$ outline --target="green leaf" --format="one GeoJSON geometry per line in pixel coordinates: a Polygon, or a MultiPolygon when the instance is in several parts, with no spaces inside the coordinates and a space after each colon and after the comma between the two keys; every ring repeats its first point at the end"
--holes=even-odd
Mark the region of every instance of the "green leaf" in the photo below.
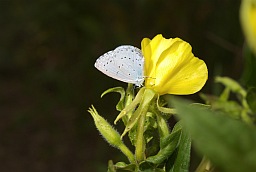
{"type": "Polygon", "coordinates": [[[161,148],[159,152],[156,155],[148,157],[146,160],[146,161],[154,164],[158,164],[162,163],[162,162],[170,157],[170,156],[174,151],[177,147],[179,143],[181,134],[181,128],[177,127],[177,129],[174,128],[171,134],[169,134],[166,138],[161,141],[161,148]]]}
{"type": "Polygon", "coordinates": [[[161,106],[160,102],[159,104],[160,99],[159,101],[160,97],[158,95],[157,99],[157,103],[156,104],[159,111],[166,114],[175,114],[176,113],[175,109],[171,108],[168,108],[161,106]]]}
{"type": "Polygon", "coordinates": [[[246,98],[246,100],[251,110],[255,113],[256,113],[256,89],[254,86],[252,89],[251,87],[248,91],[246,98]]]}
{"type": "Polygon", "coordinates": [[[166,166],[166,171],[169,172],[187,172],[189,171],[190,159],[191,141],[191,139],[188,133],[188,132],[183,129],[182,128],[182,133],[180,142],[178,148],[174,154],[174,156],[167,161],[166,166]]]}
{"type": "MultiPolygon", "coordinates": [[[[180,137],[182,129],[182,127],[180,123],[181,122],[177,122],[173,128],[171,133],[169,134],[164,138],[160,140],[160,148],[162,149],[170,144],[174,138],[174,135],[176,138],[176,136],[180,137]]],[[[178,140],[179,142],[179,139],[178,140]]]]}
{"type": "Polygon", "coordinates": [[[228,172],[240,172],[244,171],[249,172],[256,172],[256,129],[254,126],[250,126],[240,121],[232,119],[225,115],[219,113],[215,113],[209,110],[189,105],[189,102],[176,99],[170,102],[176,107],[178,113],[178,117],[182,119],[185,128],[190,132],[191,136],[194,141],[196,149],[210,159],[220,170],[228,172]]]}

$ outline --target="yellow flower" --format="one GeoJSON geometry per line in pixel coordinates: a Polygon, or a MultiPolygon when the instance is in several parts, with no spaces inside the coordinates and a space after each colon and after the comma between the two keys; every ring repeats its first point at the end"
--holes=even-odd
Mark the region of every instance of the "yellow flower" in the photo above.
{"type": "Polygon", "coordinates": [[[141,41],[142,52],[145,58],[145,67],[144,71],[145,79],[145,87],[153,89],[156,92],[161,95],[166,94],[172,94],[181,95],[192,94],[200,90],[204,85],[208,77],[208,72],[207,67],[203,60],[201,60],[194,56],[192,52],[192,47],[186,42],[178,38],[171,39],[166,39],[160,34],[151,39],[145,38],[141,41]]]}
{"type": "Polygon", "coordinates": [[[256,56],[256,0],[243,0],[241,4],[240,11],[240,17],[241,23],[246,39],[247,43],[254,53],[256,56]]]}

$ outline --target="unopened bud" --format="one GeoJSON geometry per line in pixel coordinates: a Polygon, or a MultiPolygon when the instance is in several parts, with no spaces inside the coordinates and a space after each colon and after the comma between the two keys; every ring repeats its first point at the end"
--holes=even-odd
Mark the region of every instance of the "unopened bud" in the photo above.
{"type": "Polygon", "coordinates": [[[135,161],[134,156],[130,150],[126,147],[122,141],[120,134],[102,117],[100,116],[94,107],[93,105],[92,108],[89,108],[88,112],[91,114],[94,120],[96,127],[109,144],[121,150],[127,157],[131,163],[134,163],[135,161]]]}
{"type": "Polygon", "coordinates": [[[119,147],[122,142],[121,137],[117,131],[102,117],[100,116],[94,107],[93,105],[92,108],[89,108],[88,112],[91,114],[94,120],[96,127],[109,144],[115,147],[119,147]]]}

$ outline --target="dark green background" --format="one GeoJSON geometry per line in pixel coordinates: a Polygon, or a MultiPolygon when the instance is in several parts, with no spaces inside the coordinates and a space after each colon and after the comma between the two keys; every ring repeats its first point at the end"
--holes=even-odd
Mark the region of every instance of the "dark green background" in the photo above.
{"type": "Polygon", "coordinates": [[[87,110],[90,105],[94,104],[102,116],[112,123],[118,112],[114,109],[119,96],[115,94],[107,95],[100,100],[100,94],[108,88],[116,86],[126,86],[126,84],[114,80],[99,72],[94,66],[95,60],[104,53],[120,45],[127,44],[139,47],[141,40],[145,37],[151,38],[160,33],[166,38],[179,37],[188,42],[192,45],[194,54],[205,61],[209,70],[209,79],[202,92],[213,93],[213,76],[220,74],[236,79],[240,78],[243,68],[243,60],[241,54],[244,40],[239,21],[239,0],[197,0],[191,1],[181,0],[177,1],[157,0],[71,0],[15,0],[11,1],[1,0],[0,5],[0,171],[43,171],[106,171],[107,161],[112,158],[115,162],[124,159],[119,151],[109,146],[99,134],[87,110]]]}

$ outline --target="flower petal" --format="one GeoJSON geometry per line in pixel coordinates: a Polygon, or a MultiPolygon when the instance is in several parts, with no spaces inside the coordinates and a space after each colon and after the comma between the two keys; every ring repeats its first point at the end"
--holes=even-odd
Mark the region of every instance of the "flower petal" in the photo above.
{"type": "Polygon", "coordinates": [[[173,42],[173,40],[172,38],[168,39],[166,39],[160,34],[159,34],[156,36],[151,40],[147,38],[144,38],[141,44],[142,50],[142,52],[145,58],[145,69],[144,73],[146,77],[151,78],[151,79],[154,78],[155,72],[155,67],[159,57],[160,57],[161,53],[167,49],[173,42]]]}
{"type": "Polygon", "coordinates": [[[206,81],[208,76],[208,72],[205,62],[197,58],[192,54],[191,50],[192,50],[191,46],[187,43],[179,39],[178,39],[167,51],[162,54],[157,64],[156,73],[155,90],[160,94],[176,94],[181,95],[188,94],[192,94],[198,91],[202,88],[206,81]]]}
{"type": "Polygon", "coordinates": [[[142,51],[145,58],[145,86],[154,90],[161,95],[166,94],[174,94],[181,95],[192,94],[200,90],[204,85],[208,77],[208,72],[207,67],[203,60],[201,60],[194,56],[192,52],[192,47],[186,42],[178,38],[172,39],[166,39],[161,36],[163,35],[158,35],[151,40],[146,39],[142,43],[142,51]]]}
{"type": "Polygon", "coordinates": [[[144,74],[145,76],[149,76],[149,73],[145,73],[151,70],[149,69],[152,68],[152,64],[147,61],[151,61],[149,57],[151,57],[151,46],[149,45],[151,40],[147,38],[144,38],[141,43],[142,52],[144,56],[145,60],[144,67],[144,74]]]}

